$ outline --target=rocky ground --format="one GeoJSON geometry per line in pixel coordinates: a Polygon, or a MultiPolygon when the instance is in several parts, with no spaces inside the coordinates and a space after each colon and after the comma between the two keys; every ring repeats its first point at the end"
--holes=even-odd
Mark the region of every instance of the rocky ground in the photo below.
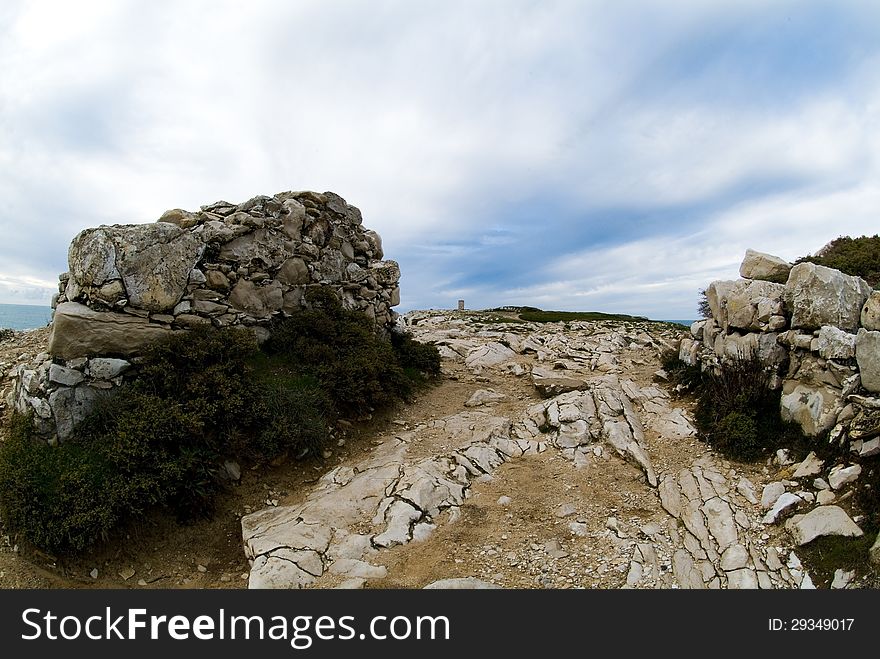
{"type": "MultiPolygon", "coordinates": [[[[855,525],[845,511],[850,483],[846,475],[805,488],[802,472],[812,481],[821,472],[814,465],[740,464],[723,459],[694,436],[687,397],[678,398],[657,373],[660,353],[673,346],[681,330],[665,324],[608,322],[532,324],[493,322],[478,314],[420,312],[408,315],[411,330],[421,340],[437,342],[444,357],[444,379],[412,404],[363,426],[343,430],[326,461],[295,462],[244,471],[240,483],[221,499],[215,519],[181,528],[168,519],[146,520],[90,557],[65,562],[7,547],[0,553],[0,587],[278,587],[419,588],[439,582],[441,586],[528,588],[804,588],[829,585],[809,575],[797,556],[796,542],[816,528],[815,511],[845,532],[855,525]],[[798,505],[804,510],[818,497],[822,505],[809,515],[788,518],[798,505]]],[[[867,585],[864,579],[839,571],[834,587],[867,585]]]]}

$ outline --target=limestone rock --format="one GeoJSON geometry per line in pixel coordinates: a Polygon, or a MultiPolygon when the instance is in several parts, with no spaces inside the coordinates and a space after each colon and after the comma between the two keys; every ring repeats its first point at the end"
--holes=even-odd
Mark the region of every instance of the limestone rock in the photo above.
{"type": "Polygon", "coordinates": [[[748,249],[740,267],[740,276],[747,279],[767,281],[784,284],[787,280],[792,265],[779,257],[748,249]]]}
{"type": "Polygon", "coordinates": [[[856,335],[841,330],[833,326],[826,325],[820,328],[817,345],[820,356],[826,359],[838,359],[845,360],[855,357],[856,335]]]}
{"type": "Polygon", "coordinates": [[[786,294],[792,313],[791,327],[796,328],[817,329],[825,325],[832,325],[844,331],[854,332],[859,328],[861,310],[871,291],[870,287],[863,279],[846,275],[837,270],[806,262],[793,266],[786,285],[786,294]]]}
{"type": "Polygon", "coordinates": [[[279,282],[273,280],[269,285],[259,286],[246,279],[241,279],[236,284],[229,297],[230,304],[235,308],[257,318],[264,318],[281,309],[283,304],[283,297],[282,288],[279,282]]]}
{"type": "Polygon", "coordinates": [[[489,404],[501,401],[505,399],[507,395],[491,390],[479,389],[465,402],[465,407],[478,407],[488,403],[489,404]]]}
{"type": "Polygon", "coordinates": [[[714,282],[727,284],[722,288],[714,289],[720,316],[716,318],[724,329],[760,330],[765,328],[771,316],[780,314],[784,308],[783,298],[786,288],[781,284],[757,280],[741,280],[733,282],[714,282]]]}
{"type": "Polygon", "coordinates": [[[141,351],[146,345],[169,335],[170,329],[133,315],[110,312],[99,312],[76,302],[66,302],[58,305],[54,314],[48,349],[53,356],[68,360],[80,357],[100,355],[132,355],[141,351]]]}
{"type": "Polygon", "coordinates": [[[794,494],[786,492],[781,495],[766,514],[762,520],[763,524],[767,525],[776,523],[781,514],[791,508],[803,502],[801,498],[794,494]]]}
{"type": "Polygon", "coordinates": [[[769,510],[786,491],[785,484],[781,482],[777,481],[765,485],[762,491],[761,504],[762,509],[769,510]]]}
{"type": "Polygon", "coordinates": [[[880,532],[878,535],[874,543],[869,551],[869,555],[871,562],[876,564],[880,564],[880,532]]]}
{"type": "Polygon", "coordinates": [[[469,368],[486,367],[493,367],[515,359],[516,355],[509,347],[497,342],[490,342],[484,346],[471,350],[467,355],[465,359],[465,363],[469,368]]]}
{"type": "Polygon", "coordinates": [[[880,291],[872,291],[862,308],[860,318],[862,327],[869,331],[880,331],[880,291]]]}
{"type": "Polygon", "coordinates": [[[94,358],[88,361],[88,373],[93,378],[101,380],[109,380],[118,376],[127,370],[132,365],[129,361],[121,359],[111,358],[94,358]]]}
{"type": "Polygon", "coordinates": [[[796,515],[786,522],[785,527],[791,534],[797,545],[804,545],[821,536],[835,536],[858,537],[863,535],[863,531],[854,523],[842,508],[833,505],[817,507],[805,515],[796,515]]]}
{"type": "Polygon", "coordinates": [[[49,369],[49,381],[66,386],[74,386],[80,383],[85,378],[80,371],[62,366],[52,363],[49,369]]]}
{"type": "Polygon", "coordinates": [[[204,245],[198,236],[167,223],[156,223],[143,225],[117,226],[108,228],[116,245],[116,266],[122,278],[129,302],[132,306],[154,312],[170,310],[179,302],[186,289],[190,274],[204,251],[204,245]]]}
{"type": "Polygon", "coordinates": [[[801,463],[799,463],[791,477],[794,478],[801,478],[815,475],[820,473],[823,467],[824,461],[818,458],[813,450],[811,451],[801,463]]]}
{"type": "Polygon", "coordinates": [[[72,241],[68,253],[68,258],[71,276],[70,281],[75,282],[78,286],[101,286],[107,282],[116,279],[120,279],[120,275],[116,265],[116,246],[110,228],[103,227],[95,229],[87,229],[79,233],[72,241]]]}
{"type": "Polygon", "coordinates": [[[800,425],[804,433],[810,436],[817,436],[828,431],[835,425],[838,412],[841,408],[841,391],[825,384],[810,385],[795,379],[786,379],[783,383],[783,394],[781,398],[781,413],[783,420],[795,422],[800,425]]]}
{"type": "Polygon", "coordinates": [[[828,481],[832,489],[836,490],[840,489],[843,485],[856,481],[863,470],[860,465],[856,464],[848,467],[841,465],[835,466],[829,473],[828,481]]]}
{"type": "Polygon", "coordinates": [[[869,331],[862,328],[858,333],[856,340],[855,353],[862,385],[866,390],[875,393],[880,393],[880,331],[869,331]]]}

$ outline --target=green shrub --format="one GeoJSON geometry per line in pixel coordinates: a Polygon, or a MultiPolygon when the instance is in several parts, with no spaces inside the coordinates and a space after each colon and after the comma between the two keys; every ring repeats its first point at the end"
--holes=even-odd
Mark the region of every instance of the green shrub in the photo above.
{"type": "Polygon", "coordinates": [[[0,511],[8,528],[33,544],[52,552],[84,549],[97,539],[104,537],[119,521],[120,509],[116,503],[117,493],[125,484],[103,453],[77,443],[67,443],[55,448],[33,439],[30,417],[14,416],[9,438],[0,447],[0,511]]]}
{"type": "Polygon", "coordinates": [[[436,374],[439,370],[439,355],[435,358],[431,353],[437,350],[431,346],[416,347],[416,342],[402,338],[396,350],[390,342],[376,335],[372,321],[360,311],[344,309],[329,288],[307,289],[306,301],[310,307],[272,325],[270,339],[262,346],[265,352],[284,362],[295,374],[313,377],[327,393],[338,415],[357,416],[411,397],[415,387],[414,380],[405,373],[404,367],[436,374]]]}
{"type": "Polygon", "coordinates": [[[435,377],[440,375],[440,355],[435,345],[417,342],[410,333],[392,332],[391,337],[391,343],[398,362],[404,370],[411,369],[419,373],[435,377]]]}
{"type": "Polygon", "coordinates": [[[702,379],[702,372],[699,364],[691,365],[690,366],[680,359],[678,351],[673,350],[663,351],[660,358],[661,368],[666,371],[671,381],[676,384],[682,385],[689,389],[694,389],[700,386],[702,379]]]}
{"type": "Polygon", "coordinates": [[[715,446],[726,455],[739,459],[752,460],[759,458],[781,447],[791,447],[799,454],[808,444],[797,425],[783,422],[780,415],[780,392],[771,390],[769,386],[770,373],[754,358],[737,360],[723,365],[719,371],[702,374],[697,390],[698,399],[694,414],[696,424],[705,440],[715,446]]]}
{"type": "Polygon", "coordinates": [[[252,427],[245,440],[237,445],[237,453],[254,460],[267,460],[288,452],[317,454],[329,436],[329,427],[333,422],[332,403],[327,395],[312,377],[286,377],[275,374],[266,377],[257,384],[252,427]]]}

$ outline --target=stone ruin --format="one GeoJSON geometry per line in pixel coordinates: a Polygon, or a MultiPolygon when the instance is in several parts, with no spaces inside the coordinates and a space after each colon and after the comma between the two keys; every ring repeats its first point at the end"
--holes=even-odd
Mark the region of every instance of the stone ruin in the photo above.
{"type": "Polygon", "coordinates": [[[748,250],[740,269],[741,280],[712,282],[705,292],[712,316],[691,325],[691,336],[681,341],[679,356],[686,363],[708,369],[739,358],[753,356],[772,370],[771,387],[781,390],[781,416],[800,425],[806,435],[850,442],[851,450],[862,458],[880,453],[880,291],[874,291],[864,280],[824,266],[805,262],[794,266],[775,256],[748,250]]]}
{"type": "Polygon", "coordinates": [[[398,316],[391,308],[399,304],[399,266],[395,261],[383,260],[382,242],[377,232],[363,228],[361,211],[333,192],[285,192],[270,196],[258,196],[238,205],[222,201],[205,206],[195,213],[175,208],[164,213],[155,224],[101,226],[84,230],[73,239],[69,251],[69,272],[60,276],[59,293],[55,296],[48,352],[38,356],[35,363],[17,365],[8,405],[21,413],[33,412],[37,432],[51,443],[66,440],[98,399],[136,374],[137,359],[147,345],[175,332],[202,325],[218,327],[239,326],[250,327],[260,341],[268,337],[268,323],[303,308],[308,287],[328,287],[335,291],[346,308],[359,309],[375,322],[378,333],[389,332],[398,316]]]}

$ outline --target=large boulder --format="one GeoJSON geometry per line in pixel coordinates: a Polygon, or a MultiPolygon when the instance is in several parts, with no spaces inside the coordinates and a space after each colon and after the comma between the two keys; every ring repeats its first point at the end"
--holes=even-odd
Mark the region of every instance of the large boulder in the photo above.
{"type": "Polygon", "coordinates": [[[240,279],[229,296],[229,303],[237,309],[257,318],[264,318],[281,309],[283,305],[283,294],[281,284],[273,280],[267,285],[257,285],[250,280],[240,279]]]}
{"type": "Polygon", "coordinates": [[[171,309],[179,302],[185,291],[192,270],[204,251],[204,246],[199,236],[167,222],[137,225],[118,225],[84,230],[72,242],[68,254],[71,277],[77,290],[93,288],[97,298],[111,304],[124,295],[129,305],[153,312],[163,312],[171,309]]]}
{"type": "Polygon", "coordinates": [[[880,291],[873,291],[868,298],[862,308],[861,313],[861,324],[866,330],[873,331],[880,330],[880,291]]]}
{"type": "Polygon", "coordinates": [[[749,249],[748,248],[740,267],[740,276],[747,279],[768,281],[783,284],[787,281],[792,265],[779,257],[749,249]]]}
{"type": "Polygon", "coordinates": [[[780,406],[783,420],[797,423],[807,436],[817,436],[829,431],[834,425],[841,407],[841,391],[828,385],[815,383],[810,384],[794,379],[786,379],[783,383],[783,388],[780,406]]]}
{"type": "Polygon", "coordinates": [[[739,280],[734,282],[725,281],[713,282],[707,290],[707,297],[714,316],[723,329],[766,330],[771,317],[782,315],[784,308],[783,299],[786,287],[781,284],[757,280],[739,280]]]}
{"type": "Polygon", "coordinates": [[[860,373],[862,386],[868,391],[880,394],[880,331],[868,331],[863,328],[858,331],[855,344],[855,354],[860,373]]]}
{"type": "Polygon", "coordinates": [[[856,335],[841,330],[833,326],[826,325],[820,329],[817,342],[818,351],[821,357],[827,359],[839,359],[844,360],[853,358],[855,354],[856,335]]]}
{"type": "Polygon", "coordinates": [[[842,508],[832,505],[818,507],[804,515],[796,515],[788,520],[785,525],[786,529],[791,533],[797,545],[804,545],[821,536],[833,536],[858,537],[863,535],[863,531],[847,514],[842,508]]]}
{"type": "Polygon", "coordinates": [[[862,278],[850,276],[833,269],[811,263],[801,263],[792,268],[786,286],[786,299],[792,312],[791,327],[816,330],[825,325],[832,325],[849,332],[854,332],[859,328],[861,311],[872,289],[862,278]]]}
{"type": "Polygon", "coordinates": [[[80,357],[117,355],[128,356],[139,353],[146,345],[169,335],[171,329],[134,315],[111,312],[100,312],[75,302],[66,302],[58,305],[55,311],[50,334],[48,351],[52,356],[67,360],[80,357]]]}

